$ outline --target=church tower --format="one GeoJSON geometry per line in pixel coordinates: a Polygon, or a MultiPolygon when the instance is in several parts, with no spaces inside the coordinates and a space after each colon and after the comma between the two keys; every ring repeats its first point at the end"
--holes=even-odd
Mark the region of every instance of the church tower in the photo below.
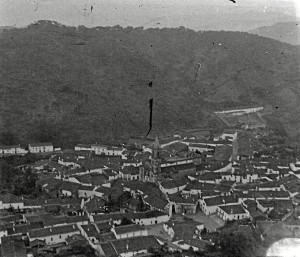
{"type": "Polygon", "coordinates": [[[154,174],[158,174],[159,173],[161,169],[160,168],[160,149],[161,151],[159,140],[157,136],[156,135],[155,141],[153,145],[152,152],[151,162],[152,166],[152,170],[154,174]]]}

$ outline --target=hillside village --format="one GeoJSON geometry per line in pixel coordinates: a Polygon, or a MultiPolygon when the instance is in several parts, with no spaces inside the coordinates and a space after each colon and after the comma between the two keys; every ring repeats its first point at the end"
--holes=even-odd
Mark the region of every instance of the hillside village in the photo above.
{"type": "Polygon", "coordinates": [[[84,253],[88,256],[166,256],[172,252],[186,256],[194,256],[219,244],[219,236],[223,228],[235,224],[258,235],[260,241],[270,242],[282,235],[299,238],[300,224],[298,205],[300,198],[300,159],[297,159],[297,151],[291,147],[264,146],[260,141],[263,128],[256,128],[252,130],[225,129],[222,133],[212,135],[208,133],[179,133],[166,138],[145,139],[141,138],[131,138],[127,143],[114,146],[95,144],[78,144],[72,149],[62,149],[50,143],[31,143],[26,148],[19,145],[13,146],[0,146],[0,153],[3,159],[23,158],[30,155],[36,156],[33,162],[14,166],[21,172],[32,172],[38,176],[34,186],[40,190],[36,196],[22,194],[18,195],[7,189],[1,187],[0,204],[0,256],[69,256],[84,253]]]}

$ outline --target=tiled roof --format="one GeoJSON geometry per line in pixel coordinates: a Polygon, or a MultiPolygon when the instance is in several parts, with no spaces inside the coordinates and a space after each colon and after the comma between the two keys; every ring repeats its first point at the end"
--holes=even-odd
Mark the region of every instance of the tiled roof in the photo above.
{"type": "Polygon", "coordinates": [[[288,198],[290,196],[289,192],[285,191],[251,191],[251,189],[248,193],[248,195],[257,198],[261,197],[270,198],[288,198]]]}
{"type": "Polygon", "coordinates": [[[66,234],[75,232],[79,231],[78,227],[75,225],[66,225],[64,226],[58,226],[46,228],[32,230],[28,232],[29,237],[32,238],[39,238],[46,237],[54,235],[66,234]]]}
{"type": "Polygon", "coordinates": [[[199,180],[204,180],[202,181],[208,180],[212,180],[221,179],[221,174],[218,172],[207,172],[202,175],[200,175],[196,178],[199,180]]]}
{"type": "Polygon", "coordinates": [[[210,197],[211,195],[211,197],[220,196],[221,194],[221,192],[217,192],[212,190],[213,191],[205,191],[201,192],[201,197],[204,197],[202,198],[206,197],[210,197]]]}
{"type": "Polygon", "coordinates": [[[85,204],[86,211],[90,213],[99,211],[104,207],[106,203],[102,198],[94,197],[94,198],[90,200],[90,201],[85,204]]]}
{"type": "Polygon", "coordinates": [[[89,221],[88,217],[86,215],[78,216],[64,216],[66,215],[55,216],[49,213],[44,213],[46,214],[33,214],[35,215],[29,214],[25,214],[24,216],[28,223],[31,223],[42,222],[44,226],[52,226],[66,224],[71,224],[85,221],[89,221]]]}
{"type": "Polygon", "coordinates": [[[115,171],[112,169],[109,168],[104,170],[103,171],[106,176],[116,176],[117,175],[116,171],[115,171]]]}
{"type": "Polygon", "coordinates": [[[125,213],[112,213],[110,214],[102,214],[94,215],[93,218],[95,222],[103,221],[118,220],[122,220],[122,219],[125,215],[125,213]]]}
{"type": "Polygon", "coordinates": [[[119,190],[116,188],[114,188],[106,187],[103,186],[98,188],[94,191],[102,193],[105,195],[109,195],[112,194],[117,191],[119,190]]]}
{"type": "Polygon", "coordinates": [[[136,252],[142,250],[146,250],[150,248],[150,247],[155,248],[161,247],[157,240],[154,236],[142,236],[140,237],[129,238],[116,240],[111,241],[111,243],[119,254],[130,252],[136,252]]]}
{"type": "Polygon", "coordinates": [[[219,206],[219,208],[223,210],[225,213],[230,214],[242,214],[246,213],[246,212],[242,206],[243,205],[238,204],[236,205],[231,205],[219,206]]]}
{"type": "Polygon", "coordinates": [[[191,204],[193,205],[197,203],[197,196],[193,197],[192,196],[188,197],[182,197],[181,194],[177,193],[176,194],[172,194],[168,196],[168,197],[170,201],[175,203],[178,204],[191,204]]]}
{"type": "Polygon", "coordinates": [[[217,206],[223,204],[227,204],[238,203],[238,198],[235,198],[231,196],[221,197],[223,196],[216,196],[218,197],[206,198],[205,197],[204,201],[207,206],[217,206]]]}
{"type": "Polygon", "coordinates": [[[126,166],[120,171],[124,174],[138,175],[139,173],[139,167],[130,166],[126,166]]]}
{"type": "Polygon", "coordinates": [[[6,149],[10,149],[19,148],[22,146],[18,145],[9,145],[11,146],[0,145],[0,149],[4,149],[2,150],[6,149]]]}
{"type": "Polygon", "coordinates": [[[24,224],[15,226],[8,227],[7,230],[8,235],[19,234],[26,234],[29,230],[43,228],[43,224],[41,222],[37,222],[37,223],[28,224],[24,224]]]}
{"type": "Polygon", "coordinates": [[[105,222],[96,222],[95,224],[97,227],[99,231],[105,230],[110,231],[111,227],[110,223],[107,221],[103,221],[105,222]]]}
{"type": "Polygon", "coordinates": [[[143,201],[149,205],[155,208],[163,210],[166,206],[168,202],[164,199],[164,198],[153,195],[147,195],[143,197],[143,201]]]}
{"type": "Polygon", "coordinates": [[[179,180],[171,180],[165,181],[160,183],[163,188],[167,189],[171,189],[183,186],[187,184],[187,181],[182,179],[177,179],[179,180]]]}
{"type": "Polygon", "coordinates": [[[6,204],[11,203],[22,203],[23,201],[24,200],[20,197],[9,194],[10,195],[6,194],[0,194],[0,201],[1,201],[6,204]]]}
{"type": "Polygon", "coordinates": [[[100,234],[98,237],[98,238],[100,242],[100,243],[105,242],[111,241],[116,239],[116,238],[113,232],[108,232],[110,233],[100,234]]]}
{"type": "Polygon", "coordinates": [[[121,189],[126,188],[137,191],[141,191],[144,194],[159,194],[160,196],[160,191],[156,184],[151,182],[144,182],[136,180],[128,181],[121,180],[117,180],[113,182],[112,188],[116,188],[121,189]]]}
{"type": "Polygon", "coordinates": [[[277,200],[279,199],[272,200],[268,200],[261,199],[257,200],[259,204],[266,208],[269,207],[273,207],[277,209],[293,209],[293,204],[292,200],[277,200]]]}
{"type": "Polygon", "coordinates": [[[196,165],[192,163],[186,163],[188,164],[183,164],[177,165],[166,167],[162,167],[161,170],[162,173],[177,172],[183,171],[185,170],[196,169],[196,165]]]}
{"type": "Polygon", "coordinates": [[[160,211],[154,210],[152,211],[150,211],[138,213],[128,213],[130,218],[135,219],[140,219],[153,218],[167,215],[167,214],[160,211]]]}
{"type": "Polygon", "coordinates": [[[96,187],[93,186],[79,185],[78,190],[93,191],[93,189],[96,187]]]}
{"type": "Polygon", "coordinates": [[[86,174],[74,177],[82,183],[86,183],[91,184],[95,186],[96,185],[101,185],[107,182],[110,179],[104,174],[98,174],[93,173],[89,174],[86,174]]]}
{"type": "Polygon", "coordinates": [[[193,238],[189,240],[188,243],[190,245],[194,247],[198,247],[196,248],[204,250],[206,247],[206,246],[211,244],[210,241],[208,241],[197,239],[193,239],[193,238]]]}
{"type": "Polygon", "coordinates": [[[188,183],[185,189],[185,191],[193,190],[210,191],[214,190],[216,186],[215,184],[205,183],[194,181],[188,183]]]}
{"type": "Polygon", "coordinates": [[[108,149],[106,150],[120,151],[126,150],[125,149],[121,147],[111,146],[106,148],[108,149]]]}
{"type": "Polygon", "coordinates": [[[97,238],[99,235],[99,234],[96,228],[93,224],[88,224],[90,225],[81,225],[82,229],[84,230],[88,237],[93,237],[97,238]]]}
{"type": "Polygon", "coordinates": [[[60,190],[64,190],[69,191],[73,193],[77,193],[78,189],[80,186],[80,184],[73,182],[67,181],[63,181],[61,185],[59,187],[60,190]]]}
{"type": "Polygon", "coordinates": [[[145,230],[145,228],[140,225],[136,224],[130,224],[132,225],[128,225],[116,227],[114,229],[116,234],[118,235],[125,234],[138,231],[145,230]]]}
{"type": "Polygon", "coordinates": [[[193,238],[193,234],[194,235],[198,225],[201,225],[201,223],[196,222],[192,220],[187,220],[183,222],[181,222],[171,221],[167,222],[168,227],[172,227],[174,231],[175,234],[172,240],[173,241],[185,240],[189,240],[193,238]]]}
{"type": "Polygon", "coordinates": [[[2,222],[6,222],[10,223],[22,220],[22,215],[14,215],[4,216],[0,215],[0,221],[2,222]]]}
{"type": "Polygon", "coordinates": [[[85,246],[83,245],[88,244],[88,242],[86,238],[80,234],[74,234],[74,235],[67,237],[65,241],[66,241],[67,245],[78,245],[85,246]]]}
{"type": "Polygon", "coordinates": [[[113,220],[113,221],[117,220],[121,220],[125,217],[129,219],[140,219],[153,218],[166,215],[168,214],[155,210],[154,211],[150,211],[138,213],[120,213],[102,214],[94,215],[93,217],[95,222],[108,221],[113,220]]]}
{"type": "Polygon", "coordinates": [[[46,215],[40,215],[41,219],[42,222],[45,227],[58,225],[63,224],[67,224],[66,216],[62,216],[46,215]]]}
{"type": "Polygon", "coordinates": [[[227,185],[219,184],[217,185],[216,186],[215,191],[221,192],[223,193],[227,193],[231,192],[232,187],[227,185]]]}
{"type": "Polygon", "coordinates": [[[44,143],[30,143],[29,146],[32,147],[39,147],[48,146],[52,146],[54,145],[50,142],[46,142],[44,143]]]}
{"type": "Polygon", "coordinates": [[[74,147],[88,148],[91,148],[91,144],[78,144],[74,147]]]}
{"type": "Polygon", "coordinates": [[[102,249],[103,253],[104,251],[104,256],[109,257],[117,257],[119,256],[116,251],[114,247],[111,242],[104,242],[106,243],[101,243],[100,245],[102,249]]]}
{"type": "Polygon", "coordinates": [[[85,222],[89,222],[89,217],[86,215],[79,215],[77,216],[65,216],[66,218],[66,223],[71,224],[85,222]]]}

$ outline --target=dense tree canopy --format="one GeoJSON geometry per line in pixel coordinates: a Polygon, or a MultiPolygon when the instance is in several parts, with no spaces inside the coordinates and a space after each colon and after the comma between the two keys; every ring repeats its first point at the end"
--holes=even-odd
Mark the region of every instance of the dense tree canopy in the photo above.
{"type": "Polygon", "coordinates": [[[290,135],[299,134],[300,115],[297,109],[300,104],[298,82],[300,74],[298,68],[299,52],[297,48],[272,40],[245,33],[235,32],[215,32],[211,31],[199,32],[183,28],[145,29],[141,28],[103,27],[87,28],[83,26],[69,27],[50,21],[39,21],[26,28],[3,30],[0,40],[1,68],[0,72],[2,93],[0,99],[3,104],[0,113],[3,128],[13,133],[2,138],[3,143],[14,143],[13,136],[21,132],[23,141],[52,141],[61,146],[72,146],[78,142],[110,142],[110,140],[131,135],[145,135],[148,129],[149,112],[148,103],[150,98],[154,99],[152,133],[167,133],[176,129],[202,126],[218,128],[225,125],[212,114],[215,110],[253,105],[263,105],[267,107],[272,118],[277,117],[276,124],[270,124],[282,131],[279,122],[290,135]]]}

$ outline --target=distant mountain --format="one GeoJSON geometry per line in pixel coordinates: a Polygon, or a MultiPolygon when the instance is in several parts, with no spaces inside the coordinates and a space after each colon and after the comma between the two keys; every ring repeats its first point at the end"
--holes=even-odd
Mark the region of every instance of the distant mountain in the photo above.
{"type": "Polygon", "coordinates": [[[274,25],[261,27],[253,30],[250,30],[249,33],[256,34],[260,36],[271,38],[283,42],[294,45],[300,45],[300,21],[298,22],[288,22],[278,23],[274,24],[274,25]]]}
{"type": "Polygon", "coordinates": [[[119,26],[87,28],[83,26],[69,27],[50,21],[40,21],[25,28],[4,30],[0,38],[0,131],[25,142],[34,141],[51,141],[62,146],[69,146],[77,142],[110,142],[115,139],[132,135],[146,135],[149,128],[149,99],[154,98],[152,135],[173,131],[179,128],[191,128],[202,126],[220,128],[224,125],[212,115],[215,110],[248,106],[265,106],[274,125],[282,123],[289,136],[295,138],[299,135],[300,117],[300,95],[299,48],[273,40],[242,32],[197,32],[182,27],[175,29],[161,29],[123,28],[119,26]]]}

